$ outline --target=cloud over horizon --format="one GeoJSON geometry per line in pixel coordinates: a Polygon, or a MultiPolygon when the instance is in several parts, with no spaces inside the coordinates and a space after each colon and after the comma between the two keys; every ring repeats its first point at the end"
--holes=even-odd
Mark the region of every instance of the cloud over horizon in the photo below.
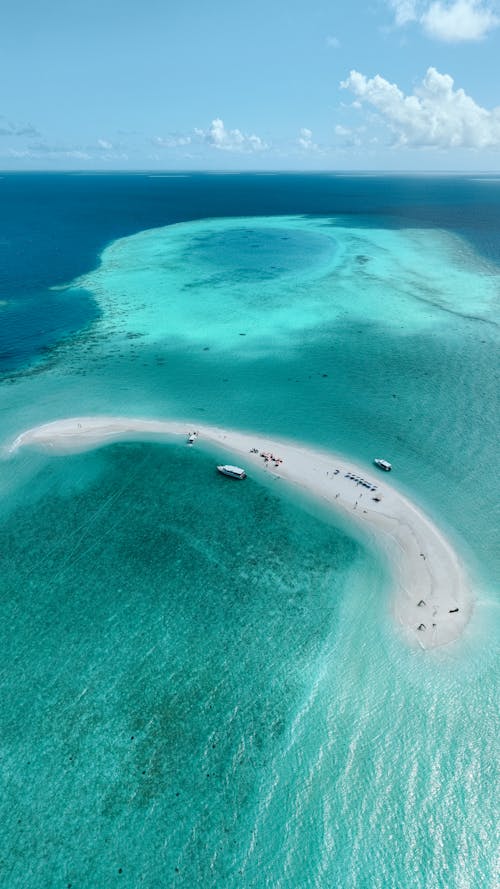
{"type": "Polygon", "coordinates": [[[299,132],[299,136],[296,142],[303,151],[311,152],[315,152],[319,151],[319,147],[313,140],[313,136],[312,131],[308,128],[302,127],[299,132]]]}
{"type": "Polygon", "coordinates": [[[427,35],[437,40],[448,42],[454,42],[477,41],[483,39],[489,32],[500,24],[500,19],[491,0],[453,0],[449,2],[438,0],[388,0],[388,4],[394,13],[396,27],[402,27],[413,22],[419,23],[427,35]]]}
{"type": "Polygon", "coordinates": [[[221,118],[214,118],[207,130],[195,129],[195,134],[203,139],[205,143],[217,149],[227,151],[233,151],[245,153],[262,151],[268,147],[264,141],[258,136],[254,134],[248,135],[242,133],[239,129],[227,130],[221,118]]]}
{"type": "Polygon", "coordinates": [[[190,135],[175,134],[171,134],[163,138],[159,136],[153,138],[152,141],[155,146],[162,148],[176,148],[190,145],[192,140],[190,135]]]}
{"type": "Polygon", "coordinates": [[[13,123],[2,115],[0,115],[0,136],[22,136],[32,138],[38,138],[42,135],[32,123],[20,124],[13,123]]]}
{"type": "Polygon", "coordinates": [[[395,24],[398,26],[403,26],[410,22],[417,20],[417,0],[387,0],[389,7],[393,10],[395,17],[395,24]]]}
{"type": "Polygon", "coordinates": [[[489,31],[498,26],[500,20],[489,7],[478,0],[456,0],[450,5],[443,4],[440,0],[436,0],[429,7],[422,17],[421,21],[425,31],[432,37],[446,42],[473,41],[483,39],[489,31]]]}
{"type": "Polygon", "coordinates": [[[1,156],[21,160],[55,162],[69,160],[86,162],[95,160],[100,162],[104,161],[108,162],[128,160],[128,155],[118,147],[106,139],[98,138],[94,143],[86,145],[79,145],[60,143],[51,144],[45,141],[30,142],[23,148],[11,147],[1,156]]]}
{"type": "Polygon", "coordinates": [[[500,147],[500,106],[490,111],[480,106],[461,89],[454,89],[454,79],[449,75],[440,73],[433,67],[429,67],[421,83],[411,95],[405,95],[398,86],[377,75],[370,79],[354,69],[340,85],[342,89],[350,90],[356,98],[355,106],[367,104],[376,109],[380,119],[393,134],[393,147],[429,149],[450,149],[454,148],[481,149],[500,147]]]}

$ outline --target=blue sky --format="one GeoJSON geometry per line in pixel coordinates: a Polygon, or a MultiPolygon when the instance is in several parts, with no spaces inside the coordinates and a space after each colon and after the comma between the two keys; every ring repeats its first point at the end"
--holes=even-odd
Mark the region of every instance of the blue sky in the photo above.
{"type": "Polygon", "coordinates": [[[0,169],[196,169],[491,170],[500,169],[500,0],[251,0],[162,0],[85,0],[4,0],[0,41],[0,169]]]}

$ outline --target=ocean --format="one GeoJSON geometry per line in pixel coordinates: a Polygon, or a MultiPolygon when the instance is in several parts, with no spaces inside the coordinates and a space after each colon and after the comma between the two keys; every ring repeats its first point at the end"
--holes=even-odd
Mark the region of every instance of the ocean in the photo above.
{"type": "Polygon", "coordinates": [[[474,614],[461,640],[432,652],[409,649],[391,618],[391,574],[381,555],[349,526],[311,502],[252,477],[240,485],[217,475],[211,453],[175,444],[121,443],[79,455],[55,457],[26,450],[0,459],[1,525],[0,885],[8,889],[142,887],[277,889],[493,889],[499,878],[495,834],[498,817],[498,601],[500,500],[497,488],[499,403],[500,181],[490,176],[357,176],[326,174],[15,174],[0,177],[0,427],[2,448],[27,427],[67,416],[105,414],[187,420],[288,438],[344,453],[366,467],[378,455],[393,462],[392,482],[430,515],[458,549],[473,579],[474,614]]]}

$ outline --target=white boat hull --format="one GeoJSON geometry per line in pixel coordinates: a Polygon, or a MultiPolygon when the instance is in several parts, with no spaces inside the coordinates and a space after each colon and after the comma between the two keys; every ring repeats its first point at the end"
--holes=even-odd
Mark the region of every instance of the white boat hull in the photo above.
{"type": "Polygon", "coordinates": [[[234,466],[230,465],[218,465],[217,470],[222,474],[228,477],[235,478],[241,480],[246,479],[246,472],[239,467],[234,466]]]}

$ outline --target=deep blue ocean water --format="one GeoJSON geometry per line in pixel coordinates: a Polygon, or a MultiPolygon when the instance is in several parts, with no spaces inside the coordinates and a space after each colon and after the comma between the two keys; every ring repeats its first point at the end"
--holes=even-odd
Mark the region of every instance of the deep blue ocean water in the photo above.
{"type": "Polygon", "coordinates": [[[255,887],[371,889],[488,889],[496,885],[498,640],[499,498],[494,472],[498,464],[498,340],[500,277],[500,181],[486,177],[178,174],[141,175],[5,174],[0,180],[0,416],[2,445],[30,425],[74,414],[106,413],[185,418],[282,435],[343,451],[368,464],[376,452],[392,458],[395,484],[419,502],[449,534],[469,567],[478,601],[463,640],[430,654],[408,650],[391,620],[388,568],[352,529],[291,494],[283,497],[257,479],[233,486],[214,473],[211,455],[179,445],[126,444],[62,459],[28,452],[0,461],[2,551],[0,574],[0,886],[16,887],[255,887]]]}

